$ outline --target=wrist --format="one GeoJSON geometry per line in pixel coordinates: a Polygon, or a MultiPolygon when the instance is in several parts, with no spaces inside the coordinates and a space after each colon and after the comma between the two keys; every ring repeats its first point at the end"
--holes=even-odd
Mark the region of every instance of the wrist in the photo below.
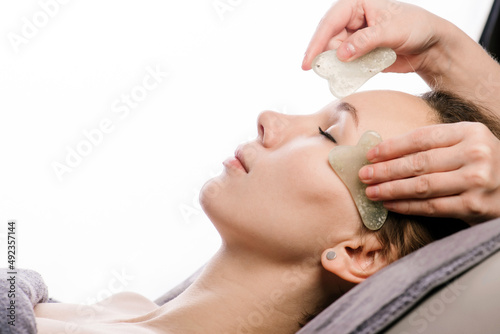
{"type": "Polygon", "coordinates": [[[472,101],[482,101],[485,107],[490,107],[498,104],[500,95],[500,86],[495,78],[500,78],[500,66],[480,45],[452,23],[442,19],[436,34],[436,43],[429,48],[422,64],[417,72],[433,90],[447,90],[472,101]]]}
{"type": "Polygon", "coordinates": [[[426,82],[432,89],[437,89],[442,88],[443,84],[447,82],[450,75],[454,75],[450,71],[460,63],[460,48],[464,46],[464,39],[468,37],[460,29],[450,22],[435,16],[434,20],[438,21],[434,26],[436,27],[434,33],[431,43],[433,43],[427,50],[419,68],[416,71],[426,82]]]}

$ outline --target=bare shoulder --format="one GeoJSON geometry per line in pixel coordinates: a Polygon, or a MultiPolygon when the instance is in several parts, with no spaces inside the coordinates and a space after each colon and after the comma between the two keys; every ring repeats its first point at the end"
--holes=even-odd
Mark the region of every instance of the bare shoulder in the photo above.
{"type": "Polygon", "coordinates": [[[105,308],[107,307],[112,309],[135,310],[138,312],[149,312],[159,308],[159,306],[147,298],[135,292],[125,291],[113,295],[95,304],[105,308]]]}
{"type": "Polygon", "coordinates": [[[94,334],[107,333],[124,333],[153,334],[155,331],[142,326],[137,320],[141,318],[148,318],[149,314],[157,310],[160,307],[145,297],[135,292],[122,292],[111,296],[97,303],[89,305],[79,304],[57,303],[43,303],[39,304],[34,308],[38,330],[39,333],[74,333],[83,334],[90,333],[94,334]]]}

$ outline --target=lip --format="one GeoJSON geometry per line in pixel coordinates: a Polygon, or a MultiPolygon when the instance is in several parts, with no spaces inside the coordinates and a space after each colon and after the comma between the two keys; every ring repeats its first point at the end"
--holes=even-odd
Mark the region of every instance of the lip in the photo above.
{"type": "Polygon", "coordinates": [[[246,164],[245,159],[242,152],[243,151],[242,146],[239,146],[236,150],[234,154],[235,154],[236,161],[237,159],[247,174],[249,171],[248,167],[246,164]]]}
{"type": "Polygon", "coordinates": [[[249,172],[249,167],[246,160],[245,161],[245,156],[243,152],[245,152],[248,145],[249,144],[242,144],[237,147],[237,148],[234,153],[234,156],[232,157],[227,158],[223,163],[224,166],[231,169],[248,174],[249,172]]]}
{"type": "Polygon", "coordinates": [[[234,169],[240,172],[242,172],[246,173],[246,171],[244,167],[240,161],[235,157],[228,157],[223,163],[223,165],[227,168],[234,169]]]}

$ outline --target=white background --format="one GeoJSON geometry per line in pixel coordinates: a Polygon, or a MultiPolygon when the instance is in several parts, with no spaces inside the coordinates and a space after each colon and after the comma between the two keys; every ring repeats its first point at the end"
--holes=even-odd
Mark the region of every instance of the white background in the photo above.
{"type": "MultiPolygon", "coordinates": [[[[41,4],[56,1],[1,1],[0,8],[0,233],[1,268],[6,266],[6,237],[8,219],[16,219],[18,230],[18,267],[35,269],[41,273],[49,287],[50,296],[63,302],[91,303],[118,291],[131,290],[154,299],[188,276],[211,257],[220,244],[219,236],[198,206],[198,191],[207,179],[220,172],[223,160],[232,154],[238,144],[256,136],[256,117],[261,110],[270,109],[292,114],[315,112],[332,99],[325,80],[300,69],[303,54],[317,24],[332,1],[200,0],[182,1],[150,0],[66,1],[44,22],[41,4]],[[64,164],[69,150],[74,150],[87,139],[82,132],[94,130],[106,119],[113,123],[112,131],[104,135],[75,168],[58,178],[53,168],[54,163],[64,164]],[[122,96],[138,91],[149,70],[156,69],[169,74],[127,115],[113,111],[122,96]],[[43,25],[16,48],[11,41],[14,35],[21,36],[26,20],[43,25]],[[230,10],[219,12],[213,7],[216,3],[229,5],[230,10]]],[[[442,1],[411,1],[452,21],[477,40],[491,6],[492,0],[442,1]]],[[[426,86],[414,75],[380,74],[366,84],[362,89],[395,89],[413,93],[425,92],[426,86]]]]}

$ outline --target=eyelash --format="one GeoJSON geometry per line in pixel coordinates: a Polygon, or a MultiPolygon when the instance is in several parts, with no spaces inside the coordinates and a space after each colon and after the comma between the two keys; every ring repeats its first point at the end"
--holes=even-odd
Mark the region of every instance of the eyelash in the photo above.
{"type": "Polygon", "coordinates": [[[337,143],[335,139],[334,139],[330,133],[325,132],[320,128],[322,127],[318,127],[319,131],[319,133],[327,138],[336,144],[337,143]]]}

